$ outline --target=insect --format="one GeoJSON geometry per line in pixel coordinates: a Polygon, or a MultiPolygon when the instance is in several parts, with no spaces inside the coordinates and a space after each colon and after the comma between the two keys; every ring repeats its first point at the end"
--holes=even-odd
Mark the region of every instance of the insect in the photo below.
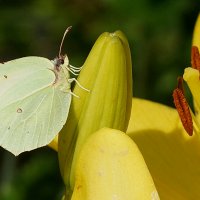
{"type": "Polygon", "coordinates": [[[70,72],[76,75],[76,72],[80,71],[80,69],[69,65],[69,61],[67,56],[61,56],[61,49],[65,36],[71,27],[66,29],[66,30],[62,39],[59,52],[59,56],[52,61],[46,58],[33,56],[16,59],[0,64],[0,145],[15,155],[17,155],[25,151],[29,151],[46,145],[52,141],[52,140],[58,133],[61,130],[67,119],[68,113],[70,106],[72,93],[70,88],[72,81],[77,81],[73,78],[70,78],[70,72]]]}

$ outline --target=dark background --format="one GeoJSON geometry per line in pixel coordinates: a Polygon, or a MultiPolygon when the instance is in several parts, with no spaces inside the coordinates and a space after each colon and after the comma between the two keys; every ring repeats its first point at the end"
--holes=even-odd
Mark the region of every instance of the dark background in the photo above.
{"type": "MultiPolygon", "coordinates": [[[[125,33],[129,41],[132,54],[133,66],[134,96],[145,98],[173,106],[173,102],[171,94],[176,85],[176,80],[177,76],[182,75],[185,67],[190,66],[190,49],[194,24],[199,11],[199,1],[191,0],[137,0],[95,0],[91,1],[87,0],[22,0],[10,1],[0,0],[0,61],[6,61],[25,56],[33,55],[45,57],[52,59],[57,56],[61,39],[65,28],[72,24],[73,30],[68,34],[63,47],[63,52],[68,54],[71,64],[78,67],[82,65],[97,37],[102,33],[106,31],[112,32],[119,29],[125,33]]],[[[0,199],[3,200],[46,200],[56,200],[61,198],[63,191],[63,187],[59,172],[59,168],[57,160],[57,154],[52,150],[46,147],[28,153],[24,153],[16,158],[0,147],[0,199]]]]}

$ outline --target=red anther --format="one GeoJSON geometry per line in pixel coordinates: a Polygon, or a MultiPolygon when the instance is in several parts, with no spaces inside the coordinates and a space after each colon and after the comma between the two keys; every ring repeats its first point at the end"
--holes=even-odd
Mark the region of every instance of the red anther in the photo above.
{"type": "Polygon", "coordinates": [[[191,53],[191,64],[193,68],[199,70],[200,72],[200,56],[199,51],[197,46],[192,46],[191,53]]]}
{"type": "Polygon", "coordinates": [[[183,79],[180,75],[177,79],[178,85],[177,83],[177,88],[179,88],[182,92],[184,96],[184,90],[183,83],[183,79]]]}
{"type": "Polygon", "coordinates": [[[173,95],[174,103],[179,115],[184,128],[185,128],[186,131],[191,137],[193,133],[193,124],[192,117],[190,111],[189,106],[185,97],[182,90],[178,88],[177,88],[173,91],[173,95]]]}

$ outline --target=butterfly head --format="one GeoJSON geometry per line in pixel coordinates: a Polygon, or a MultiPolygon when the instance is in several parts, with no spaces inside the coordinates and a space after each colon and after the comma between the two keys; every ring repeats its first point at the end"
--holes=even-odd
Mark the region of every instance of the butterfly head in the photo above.
{"type": "Polygon", "coordinates": [[[54,66],[55,70],[59,72],[62,66],[64,65],[66,68],[69,64],[69,60],[67,56],[68,55],[60,55],[60,56],[55,58],[53,61],[54,66]]]}

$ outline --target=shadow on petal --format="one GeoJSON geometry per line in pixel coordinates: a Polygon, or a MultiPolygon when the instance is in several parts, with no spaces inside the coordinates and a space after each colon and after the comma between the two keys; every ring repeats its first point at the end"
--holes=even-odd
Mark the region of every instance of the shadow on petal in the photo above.
{"type": "Polygon", "coordinates": [[[180,121],[176,112],[176,110],[163,105],[143,100],[141,101],[145,104],[139,103],[140,100],[133,101],[135,114],[133,114],[131,118],[132,126],[132,130],[127,133],[135,142],[138,146],[145,160],[153,179],[160,197],[160,199],[192,200],[200,199],[199,187],[200,181],[200,142],[199,135],[195,134],[190,138],[180,125],[180,121]],[[143,121],[147,121],[149,125],[137,127],[137,123],[142,123],[142,121],[138,122],[141,116],[143,121]],[[151,121],[154,121],[151,129],[151,121]],[[159,118],[154,117],[159,115],[159,118]],[[135,132],[134,129],[134,123],[135,125],[135,132]],[[162,130],[163,127],[167,127],[162,130]]]}

